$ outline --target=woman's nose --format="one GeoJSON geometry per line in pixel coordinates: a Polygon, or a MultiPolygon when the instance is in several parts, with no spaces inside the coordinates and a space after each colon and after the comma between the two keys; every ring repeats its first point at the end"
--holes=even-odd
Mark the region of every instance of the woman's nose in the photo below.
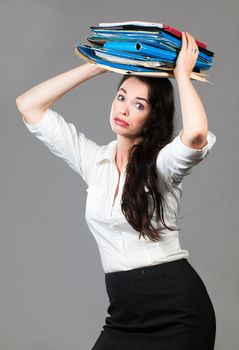
{"type": "Polygon", "coordinates": [[[120,114],[124,114],[124,115],[128,113],[128,108],[126,104],[125,104],[119,108],[119,112],[120,114]]]}

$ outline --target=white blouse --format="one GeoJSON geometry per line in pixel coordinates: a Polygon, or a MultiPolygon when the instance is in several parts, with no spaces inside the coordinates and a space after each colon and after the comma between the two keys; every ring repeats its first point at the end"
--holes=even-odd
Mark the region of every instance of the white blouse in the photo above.
{"type": "MultiPolygon", "coordinates": [[[[125,177],[126,165],[121,170],[118,193],[114,205],[112,206],[119,175],[115,160],[115,156],[117,140],[113,140],[106,145],[101,146],[89,139],[81,132],[77,131],[74,125],[65,121],[63,117],[55,111],[48,108],[39,122],[30,125],[22,118],[28,130],[47,146],[52,153],[66,161],[69,166],[80,175],[87,185],[87,194],[85,216],[87,224],[97,243],[99,249],[102,265],[105,273],[123,270],[129,270],[140,267],[157,264],[188,257],[190,252],[181,248],[179,240],[179,232],[166,229],[156,221],[154,215],[151,223],[155,227],[162,228],[160,241],[152,242],[148,237],[139,239],[139,233],[128,222],[122,212],[120,204],[125,177]]],[[[160,184],[160,190],[166,201],[164,215],[165,223],[171,227],[177,228],[176,224],[182,192],[182,183],[183,177],[191,173],[192,167],[199,163],[209,152],[216,140],[216,136],[208,130],[207,143],[202,149],[194,149],[187,146],[181,140],[182,129],[179,134],[158,153],[156,163],[160,184]]],[[[148,192],[147,186],[144,191],[148,192]]]]}

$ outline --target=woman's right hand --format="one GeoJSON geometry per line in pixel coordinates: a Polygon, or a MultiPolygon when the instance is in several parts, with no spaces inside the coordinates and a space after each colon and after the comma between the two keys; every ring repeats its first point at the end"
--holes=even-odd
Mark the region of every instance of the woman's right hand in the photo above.
{"type": "Polygon", "coordinates": [[[93,69],[94,66],[94,68],[96,71],[97,75],[102,74],[106,72],[108,72],[108,70],[100,66],[96,63],[93,63],[87,62],[86,65],[93,66],[92,69],[93,69]]]}

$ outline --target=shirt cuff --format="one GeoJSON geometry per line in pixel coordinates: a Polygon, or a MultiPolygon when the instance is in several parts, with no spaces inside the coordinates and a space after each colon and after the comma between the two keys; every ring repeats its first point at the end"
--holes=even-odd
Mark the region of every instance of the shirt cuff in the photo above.
{"type": "Polygon", "coordinates": [[[199,149],[193,148],[190,147],[183,143],[182,138],[181,140],[181,135],[183,131],[182,129],[179,134],[176,136],[175,141],[175,146],[178,151],[182,154],[192,159],[196,159],[205,157],[209,152],[213,146],[216,141],[216,137],[212,132],[208,130],[207,139],[207,143],[204,147],[199,149]]]}
{"type": "Polygon", "coordinates": [[[49,107],[44,113],[42,117],[38,122],[33,124],[29,124],[24,118],[23,116],[22,119],[24,123],[28,129],[31,133],[35,133],[45,128],[45,127],[48,123],[51,117],[52,111],[49,107]]]}

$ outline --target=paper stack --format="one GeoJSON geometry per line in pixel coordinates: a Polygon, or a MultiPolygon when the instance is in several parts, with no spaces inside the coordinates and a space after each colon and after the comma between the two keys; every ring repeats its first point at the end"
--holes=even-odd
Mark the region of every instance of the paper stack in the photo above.
{"type": "MultiPolygon", "coordinates": [[[[165,77],[174,78],[173,70],[182,44],[182,32],[174,27],[160,23],[156,23],[137,21],[101,23],[97,26],[91,26],[91,35],[86,38],[83,42],[78,42],[75,48],[75,52],[78,56],[87,61],[98,65],[111,71],[122,74],[128,74],[165,77]]],[[[208,50],[206,44],[194,38],[199,48],[199,54],[194,68],[190,76],[193,79],[205,82],[209,82],[206,78],[207,72],[212,65],[212,59],[214,52],[208,50]]]]}

